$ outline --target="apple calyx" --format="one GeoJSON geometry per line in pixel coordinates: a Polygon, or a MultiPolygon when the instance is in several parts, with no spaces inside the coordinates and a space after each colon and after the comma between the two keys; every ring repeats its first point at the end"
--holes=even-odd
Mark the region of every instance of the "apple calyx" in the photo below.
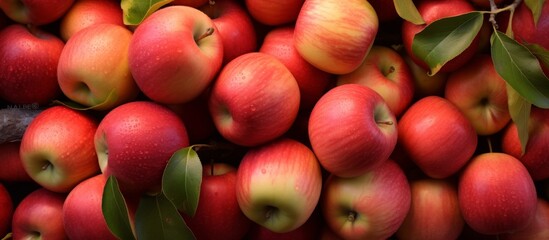
{"type": "Polygon", "coordinates": [[[355,211],[351,211],[353,210],[349,211],[347,218],[347,221],[351,223],[354,223],[356,220],[358,216],[358,213],[355,211]]]}
{"type": "Polygon", "coordinates": [[[45,161],[43,166],[40,168],[44,171],[53,166],[51,163],[52,162],[46,161],[45,161]]]}
{"type": "Polygon", "coordinates": [[[267,220],[271,218],[278,210],[278,208],[271,206],[267,206],[266,209],[267,207],[265,214],[265,219],[267,220]]]}
{"type": "Polygon", "coordinates": [[[206,32],[199,36],[196,40],[196,42],[198,42],[207,37],[212,35],[214,32],[215,31],[213,27],[210,27],[206,29],[206,32]]]}

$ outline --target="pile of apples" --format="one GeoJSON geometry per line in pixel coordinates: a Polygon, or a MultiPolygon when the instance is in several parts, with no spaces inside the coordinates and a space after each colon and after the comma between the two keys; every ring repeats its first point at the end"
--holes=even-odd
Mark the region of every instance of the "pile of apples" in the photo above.
{"type": "MultiPolygon", "coordinates": [[[[423,60],[416,57],[411,45],[415,35],[435,20],[475,11],[490,11],[489,0],[421,0],[412,2],[427,24],[416,25],[401,18],[393,1],[384,0],[215,0],[152,1],[144,10],[140,1],[90,0],[0,0],[0,101],[3,109],[40,110],[19,141],[0,143],[0,238],[87,239],[147,239],[146,225],[169,224],[183,220],[197,239],[549,239],[549,110],[532,105],[528,125],[528,142],[524,149],[508,109],[507,84],[495,69],[489,50],[492,24],[488,21],[468,48],[432,76],[423,60]],[[174,218],[164,216],[152,217],[142,206],[143,196],[161,195],[166,165],[175,153],[189,147],[197,151],[202,176],[197,207],[174,218]],[[128,236],[117,235],[102,206],[108,203],[103,194],[110,175],[115,177],[125,199],[131,224],[128,236]],[[145,12],[141,20],[134,17],[145,12]]],[[[538,22],[534,23],[532,12],[524,2],[517,2],[511,28],[517,41],[537,44],[549,50],[549,3],[542,1],[538,22]]],[[[508,15],[497,13],[501,29],[507,24],[508,15]]],[[[495,0],[499,7],[514,3],[507,0],[495,0]]],[[[164,230],[165,239],[175,236],[164,230]]]]}

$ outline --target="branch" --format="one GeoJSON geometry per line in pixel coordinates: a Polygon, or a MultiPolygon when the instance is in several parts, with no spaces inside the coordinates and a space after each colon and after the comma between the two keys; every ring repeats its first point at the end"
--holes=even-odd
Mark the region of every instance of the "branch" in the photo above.
{"type": "Polygon", "coordinates": [[[30,122],[43,110],[39,109],[19,108],[6,108],[4,109],[0,109],[0,143],[17,141],[21,140],[24,133],[30,122]]]}

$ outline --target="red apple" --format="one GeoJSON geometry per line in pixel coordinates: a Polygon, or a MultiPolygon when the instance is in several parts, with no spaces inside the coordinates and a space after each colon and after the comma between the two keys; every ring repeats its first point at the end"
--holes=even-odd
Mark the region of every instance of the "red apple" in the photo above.
{"type": "Polygon", "coordinates": [[[400,18],[397,12],[393,1],[381,0],[369,0],[370,3],[378,16],[380,23],[385,22],[396,21],[400,19],[400,18]]]}
{"type": "Polygon", "coordinates": [[[375,39],[378,29],[379,22],[375,11],[368,1],[356,0],[343,1],[335,0],[305,0],[295,24],[294,41],[295,46],[300,55],[310,63],[321,70],[335,74],[345,74],[351,72],[359,67],[368,53],[375,39]]]}
{"type": "Polygon", "coordinates": [[[478,140],[475,130],[469,121],[453,103],[439,96],[427,96],[412,104],[402,116],[399,122],[398,131],[398,140],[405,152],[418,167],[427,175],[433,178],[445,178],[451,176],[459,171],[470,159],[473,155],[476,149],[478,140]]]}
{"type": "Polygon", "coordinates": [[[68,10],[74,2],[74,0],[2,0],[0,3],[0,7],[8,17],[17,22],[25,24],[39,25],[43,25],[51,23],[61,18],[68,10]]]}
{"type": "Polygon", "coordinates": [[[525,228],[534,220],[536,212],[537,196],[535,185],[527,170],[519,160],[507,154],[494,152],[481,154],[473,158],[459,177],[458,196],[461,211],[466,223],[474,230],[483,234],[498,234],[514,232],[525,228]]]}
{"type": "Polygon", "coordinates": [[[457,187],[449,180],[442,180],[426,178],[410,182],[411,192],[411,204],[410,209],[404,221],[395,235],[401,240],[410,239],[432,240],[457,239],[464,227],[464,220],[461,214],[458,199],[457,187]]]}
{"type": "Polygon", "coordinates": [[[21,141],[15,142],[8,142],[0,144],[0,165],[2,166],[0,169],[0,181],[13,182],[29,182],[33,181],[33,180],[26,171],[24,167],[23,162],[20,156],[20,149],[21,141]]]}
{"type": "Polygon", "coordinates": [[[502,134],[502,148],[503,152],[511,155],[520,160],[528,170],[534,180],[538,180],[549,179],[549,153],[547,150],[547,146],[549,146],[549,110],[535,107],[532,107],[528,123],[528,131],[529,137],[524,154],[522,151],[521,144],[518,136],[517,125],[512,121],[502,134]]]}
{"type": "Polygon", "coordinates": [[[381,95],[395,116],[400,116],[408,107],[412,101],[414,93],[414,86],[411,73],[409,67],[402,56],[395,50],[389,47],[378,45],[374,45],[359,68],[350,73],[338,76],[337,84],[357,83],[369,87],[381,95]]]}
{"type": "Polygon", "coordinates": [[[4,186],[0,181],[0,237],[3,237],[10,232],[11,226],[11,220],[13,215],[14,207],[10,193],[4,186]]]}
{"type": "Polygon", "coordinates": [[[63,225],[66,231],[67,236],[71,239],[105,239],[103,240],[117,239],[110,231],[103,215],[102,208],[102,200],[104,188],[107,180],[107,176],[103,174],[99,174],[83,181],[70,191],[64,203],[62,212],[63,220],[63,225]]]}
{"type": "Polygon", "coordinates": [[[249,150],[242,159],[237,171],[236,190],[239,206],[246,216],[256,223],[274,232],[283,233],[292,231],[303,225],[310,218],[316,207],[319,200],[322,186],[321,168],[313,152],[306,146],[294,140],[284,138],[249,150]]]}
{"type": "Polygon", "coordinates": [[[309,118],[309,138],[313,149],[324,169],[340,177],[355,177],[360,176],[378,166],[388,158],[395,147],[397,140],[397,120],[381,96],[370,88],[357,84],[345,84],[333,88],[321,97],[313,109],[309,118]]]}
{"type": "Polygon", "coordinates": [[[218,0],[210,4],[204,5],[199,9],[206,13],[213,21],[220,36],[221,36],[223,47],[223,61],[222,65],[224,65],[236,57],[248,52],[256,51],[257,47],[257,39],[255,29],[251,18],[245,8],[240,3],[235,0],[218,0]]]}
{"type": "Polygon", "coordinates": [[[142,92],[153,101],[166,104],[177,104],[187,102],[201,94],[211,83],[221,67],[223,56],[223,45],[221,36],[211,18],[199,10],[188,6],[168,6],[155,12],[148,17],[135,29],[129,50],[129,57],[131,73],[142,92]]]}
{"type": "Polygon", "coordinates": [[[477,56],[473,60],[457,71],[450,73],[446,84],[444,97],[458,107],[471,123],[478,135],[491,135],[496,133],[503,129],[510,121],[510,117],[508,108],[507,85],[506,81],[496,72],[491,56],[482,54],[477,56]]]}
{"type": "Polygon", "coordinates": [[[528,43],[537,44],[544,48],[549,50],[549,38],[547,38],[547,33],[549,30],[549,5],[545,0],[541,10],[541,14],[536,24],[534,22],[533,16],[531,11],[524,2],[521,2],[514,12],[512,23],[512,29],[514,34],[514,38],[518,41],[522,43],[528,43]]]}
{"type": "Polygon", "coordinates": [[[32,26],[28,27],[20,24],[13,24],[0,31],[0,54],[2,57],[2,63],[0,66],[0,98],[15,104],[47,104],[55,98],[59,96],[61,92],[57,82],[57,74],[56,70],[62,50],[65,44],[55,35],[32,26]]]}
{"type": "Polygon", "coordinates": [[[395,233],[404,220],[410,208],[411,198],[410,187],[405,175],[396,163],[391,160],[387,160],[378,167],[357,177],[345,178],[332,175],[326,180],[323,190],[322,208],[324,218],[331,230],[344,239],[387,239],[395,233]]]}
{"type": "Polygon", "coordinates": [[[424,97],[433,95],[438,96],[443,96],[444,94],[445,86],[449,73],[442,73],[440,72],[434,75],[429,75],[428,71],[413,61],[410,56],[404,54],[404,58],[409,67],[411,71],[412,77],[414,84],[414,101],[418,100],[424,97]]]}
{"type": "Polygon", "coordinates": [[[63,225],[63,205],[66,195],[61,193],[52,192],[44,188],[39,188],[23,198],[23,199],[17,206],[13,214],[12,226],[13,240],[24,239],[69,239],[65,232],[65,229],[63,225]]]}
{"type": "Polygon", "coordinates": [[[319,211],[315,211],[307,221],[302,225],[294,230],[288,232],[282,233],[273,232],[267,228],[257,224],[253,225],[247,235],[245,239],[262,240],[316,240],[320,239],[321,232],[319,232],[319,228],[323,227],[323,223],[322,218],[319,211]]]}
{"type": "MultiPolygon", "coordinates": [[[[406,52],[416,64],[427,70],[429,69],[426,63],[415,55],[412,50],[412,43],[415,35],[424,29],[428,25],[437,20],[447,17],[455,16],[467,13],[475,10],[472,4],[467,0],[424,0],[417,3],[417,8],[419,12],[426,24],[419,25],[406,21],[403,22],[402,27],[402,38],[404,47],[406,52]]],[[[466,63],[473,58],[477,51],[479,43],[478,35],[466,50],[456,57],[445,64],[439,71],[440,73],[451,72],[462,67],[466,63]]]]}
{"type": "Polygon", "coordinates": [[[238,57],[224,66],[212,88],[209,103],[209,108],[215,125],[220,134],[229,141],[244,146],[254,146],[262,144],[281,136],[291,127],[298,113],[300,101],[299,86],[288,68],[273,56],[263,53],[254,52],[245,54],[238,57]]]}
{"type": "Polygon", "coordinates": [[[192,7],[197,8],[203,6],[208,3],[208,0],[174,0],[169,3],[169,4],[174,5],[180,5],[192,7]]]}
{"type": "Polygon", "coordinates": [[[284,26],[275,28],[268,32],[264,38],[261,46],[259,52],[267,53],[275,57],[283,63],[288,68],[295,78],[299,86],[301,99],[300,104],[300,109],[307,110],[311,109],[321,96],[324,94],[332,80],[332,74],[322,71],[310,64],[304,59],[299,54],[295,48],[293,40],[294,32],[294,26],[284,26]]]}
{"type": "Polygon", "coordinates": [[[68,98],[78,103],[88,107],[94,107],[98,110],[109,110],[119,105],[133,100],[137,97],[139,90],[130,72],[128,51],[130,42],[132,39],[132,32],[123,26],[108,23],[92,25],[78,32],[69,39],[62,52],[57,70],[58,81],[62,91],[68,98]]]}
{"type": "Polygon", "coordinates": [[[101,171],[107,175],[112,175],[116,177],[123,192],[130,193],[155,193],[159,191],[163,172],[170,158],[176,151],[188,146],[188,138],[185,126],[181,119],[170,109],[157,103],[146,101],[136,101],[121,105],[108,112],[100,122],[95,135],[95,146],[101,171]]]}
{"type": "Polygon", "coordinates": [[[80,0],[75,2],[72,6],[62,18],[60,22],[60,35],[62,39],[66,41],[75,33],[91,25],[103,23],[109,23],[121,26],[125,26],[123,20],[123,11],[120,5],[119,1],[107,0],[80,0]]]}
{"type": "Polygon", "coordinates": [[[305,0],[245,0],[245,5],[248,11],[254,19],[263,24],[273,26],[277,25],[290,24],[294,22],[297,18],[301,8],[305,0]]]}
{"type": "Polygon", "coordinates": [[[504,240],[511,240],[534,239],[538,239],[540,240],[545,239],[549,239],[549,202],[542,198],[538,198],[535,219],[525,228],[521,230],[512,233],[504,234],[499,235],[499,239],[504,240]]]}
{"type": "Polygon", "coordinates": [[[26,130],[21,140],[20,155],[26,170],[32,179],[45,188],[51,191],[58,192],[68,192],[81,181],[100,172],[95,151],[93,138],[97,127],[97,121],[86,112],[74,110],[65,106],[53,106],[39,113],[29,125],[26,130]]]}
{"type": "Polygon", "coordinates": [[[236,196],[236,187],[237,169],[231,165],[224,163],[216,163],[212,165],[208,164],[203,166],[203,177],[200,190],[200,196],[198,206],[195,215],[192,217],[185,215],[183,216],[186,223],[192,231],[196,238],[205,240],[209,239],[214,240],[218,239],[235,240],[243,239],[251,227],[251,220],[246,217],[241,210],[238,204],[236,196]]]}

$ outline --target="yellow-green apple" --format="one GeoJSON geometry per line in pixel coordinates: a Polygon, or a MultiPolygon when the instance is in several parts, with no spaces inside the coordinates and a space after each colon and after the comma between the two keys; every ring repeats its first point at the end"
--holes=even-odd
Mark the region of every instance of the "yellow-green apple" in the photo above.
{"type": "Polygon", "coordinates": [[[243,239],[251,227],[252,221],[245,216],[239,206],[236,196],[236,188],[237,168],[231,165],[224,163],[215,163],[213,164],[205,164],[203,167],[203,174],[198,205],[194,216],[182,215],[185,221],[197,239],[210,240],[222,239],[231,240],[238,240],[243,239]]]}
{"type": "Polygon", "coordinates": [[[33,181],[33,180],[26,171],[23,164],[22,160],[20,156],[20,148],[21,142],[17,141],[15,142],[7,142],[0,144],[0,164],[3,168],[0,168],[0,181],[11,182],[29,182],[33,181]]]}
{"type": "Polygon", "coordinates": [[[15,104],[47,104],[61,94],[57,81],[56,68],[58,64],[60,56],[64,47],[64,43],[60,38],[53,34],[32,26],[26,26],[19,24],[11,24],[0,31],[0,54],[2,57],[2,63],[0,66],[0,98],[15,104]]]}
{"type": "Polygon", "coordinates": [[[322,185],[321,167],[312,150],[303,144],[294,140],[286,138],[282,138],[261,146],[251,148],[242,159],[237,171],[236,190],[239,206],[246,216],[256,223],[274,232],[280,233],[289,232],[302,226],[312,215],[319,201],[322,185]]]}
{"type": "Polygon", "coordinates": [[[458,239],[464,227],[464,220],[461,214],[458,199],[457,187],[451,180],[445,179],[440,179],[424,178],[422,179],[414,180],[410,182],[411,194],[411,204],[410,209],[404,221],[396,233],[397,238],[403,240],[410,239],[433,240],[458,239]]]}
{"type": "Polygon", "coordinates": [[[399,121],[398,132],[398,140],[406,154],[427,176],[434,178],[446,178],[456,173],[465,166],[473,155],[477,147],[478,137],[472,125],[460,110],[451,102],[439,96],[427,96],[413,103],[404,113],[399,121]]]}
{"type": "MultiPolygon", "coordinates": [[[[412,43],[415,35],[424,29],[428,25],[437,20],[447,17],[457,16],[458,15],[467,13],[475,10],[472,4],[467,0],[424,0],[417,3],[417,8],[419,12],[426,24],[417,25],[411,22],[404,21],[402,25],[402,38],[404,49],[414,62],[426,70],[430,69],[429,68],[426,63],[415,55],[412,49],[412,43]]],[[[466,63],[471,60],[478,50],[479,40],[477,35],[469,47],[456,57],[445,64],[438,72],[450,72],[460,68],[466,63]]]]}
{"type": "Polygon", "coordinates": [[[429,75],[427,70],[420,66],[411,59],[411,57],[406,54],[403,56],[411,71],[413,81],[414,85],[414,98],[413,102],[427,96],[435,95],[436,96],[443,96],[446,82],[448,77],[449,73],[442,73],[440,72],[434,75],[429,75]]]}
{"type": "Polygon", "coordinates": [[[247,235],[245,239],[262,240],[319,240],[321,232],[319,230],[323,225],[322,217],[320,211],[316,210],[313,213],[305,223],[299,227],[291,231],[282,233],[273,232],[267,228],[262,226],[258,224],[254,224],[251,228],[247,235]]]}
{"type": "Polygon", "coordinates": [[[395,233],[404,220],[410,208],[411,200],[411,195],[409,183],[402,169],[393,160],[386,160],[378,167],[359,176],[350,178],[339,177],[333,174],[329,176],[324,185],[323,191],[322,206],[323,216],[327,224],[332,231],[344,239],[387,239],[395,233]]]}
{"type": "Polygon", "coordinates": [[[508,108],[507,87],[506,81],[496,72],[490,55],[479,54],[468,63],[461,68],[449,74],[446,84],[444,97],[455,105],[467,118],[475,129],[478,135],[485,136],[495,134],[504,128],[510,120],[510,116],[508,108]]]}
{"type": "Polygon", "coordinates": [[[543,1],[543,4],[539,18],[536,24],[534,20],[531,9],[527,6],[525,2],[521,2],[515,11],[513,15],[512,26],[513,33],[516,40],[522,43],[527,43],[538,44],[544,48],[549,50],[549,38],[547,38],[547,33],[549,30],[549,4],[547,1],[543,1]]]}
{"type": "Polygon", "coordinates": [[[240,3],[235,0],[218,0],[213,2],[210,4],[204,5],[199,9],[207,14],[212,19],[221,38],[223,47],[223,65],[240,55],[257,50],[257,35],[251,18],[245,8],[240,3]]]}
{"type": "Polygon", "coordinates": [[[259,22],[266,25],[273,26],[279,25],[290,24],[294,23],[297,18],[301,8],[305,0],[244,0],[247,10],[254,19],[259,22]]]}
{"type": "Polygon", "coordinates": [[[120,5],[120,2],[111,0],[80,0],[75,2],[72,6],[62,18],[59,27],[59,32],[62,39],[66,41],[76,32],[89,26],[102,23],[109,23],[117,25],[124,26],[122,9],[120,5]]]}
{"type": "Polygon", "coordinates": [[[490,152],[492,153],[485,153],[475,156],[465,168],[459,177],[458,190],[458,196],[460,208],[465,221],[471,228],[477,232],[485,234],[500,234],[518,231],[528,226],[535,218],[537,202],[537,195],[534,182],[526,169],[519,160],[512,156],[504,153],[490,152]]]}
{"type": "Polygon", "coordinates": [[[388,159],[396,144],[398,135],[396,118],[380,95],[370,88],[357,84],[345,84],[333,88],[321,97],[311,112],[308,129],[310,142],[315,154],[324,169],[333,174],[342,177],[355,177],[360,176],[381,164],[388,159]]]}
{"type": "MultiPolygon", "coordinates": [[[[111,240],[118,239],[110,232],[102,211],[102,200],[104,188],[107,180],[107,176],[103,174],[98,174],[85,180],[80,183],[69,192],[64,202],[62,211],[63,223],[67,236],[71,239],[100,239],[111,240]]],[[[128,201],[130,200],[125,196],[128,201]]]]}
{"type": "Polygon", "coordinates": [[[296,50],[293,42],[294,30],[294,26],[284,26],[280,27],[274,28],[268,32],[264,38],[259,50],[259,52],[270,54],[279,60],[288,68],[295,78],[299,86],[301,99],[300,100],[300,109],[306,110],[310,110],[318,100],[325,92],[332,81],[332,75],[317,68],[308,63],[296,50]]]}
{"type": "Polygon", "coordinates": [[[13,216],[14,206],[10,192],[6,189],[2,183],[0,181],[0,237],[4,237],[9,231],[10,233],[12,216],[13,216]]]}
{"type": "Polygon", "coordinates": [[[126,193],[155,193],[159,191],[163,172],[170,158],[176,151],[188,146],[189,142],[185,125],[175,112],[160,104],[150,101],[135,101],[120,105],[107,113],[100,122],[95,135],[95,146],[101,171],[107,175],[112,175],[117,178],[122,191],[126,193]]]}
{"type": "Polygon", "coordinates": [[[109,110],[119,105],[133,100],[137,97],[139,90],[131,75],[129,64],[129,45],[132,38],[132,32],[123,26],[107,23],[90,26],[74,34],[67,42],[61,54],[57,70],[58,82],[64,94],[70,99],[85,106],[94,107],[98,110],[109,110]]]}
{"type": "Polygon", "coordinates": [[[549,110],[535,107],[532,107],[528,123],[528,140],[524,154],[522,151],[521,144],[518,135],[517,127],[515,123],[511,122],[506,129],[503,130],[501,141],[502,141],[502,151],[519,159],[528,170],[534,180],[540,180],[549,179],[549,153],[547,150],[547,146],[549,146],[549,110]]]}
{"type": "Polygon", "coordinates": [[[370,88],[380,94],[395,116],[399,117],[407,108],[411,104],[414,93],[414,86],[411,73],[409,67],[402,56],[395,50],[389,47],[380,45],[374,45],[360,66],[354,71],[350,73],[338,76],[337,85],[352,83],[360,84],[370,88]]]}
{"type": "Polygon", "coordinates": [[[377,15],[380,22],[381,23],[389,22],[394,21],[398,21],[400,18],[397,12],[393,1],[381,0],[369,0],[370,3],[374,9],[377,15]]]}
{"type": "Polygon", "coordinates": [[[53,106],[43,111],[37,115],[29,125],[22,138],[20,148],[20,156],[27,172],[33,180],[45,188],[55,192],[68,192],[81,181],[99,172],[99,166],[97,162],[97,157],[94,146],[94,135],[97,128],[97,121],[86,112],[75,110],[65,106],[53,106]]]}
{"type": "Polygon", "coordinates": [[[148,17],[135,29],[129,50],[130,69],[137,84],[143,93],[153,101],[166,104],[175,104],[187,102],[201,94],[210,84],[222,66],[223,54],[223,44],[221,36],[211,18],[196,8],[176,5],[163,8],[155,12],[148,17]]]}
{"type": "Polygon", "coordinates": [[[536,210],[535,218],[526,228],[510,233],[503,234],[499,235],[499,239],[504,240],[522,240],[527,239],[538,240],[549,239],[549,203],[546,199],[538,198],[536,210]]]}
{"type": "Polygon", "coordinates": [[[0,3],[0,7],[8,17],[15,21],[23,24],[42,25],[52,23],[62,17],[74,3],[74,0],[2,0],[0,3]]]}
{"type": "Polygon", "coordinates": [[[256,146],[272,140],[287,132],[296,118],[299,108],[300,100],[299,87],[294,77],[285,65],[274,57],[265,53],[253,52],[239,56],[224,66],[213,85],[209,102],[209,109],[216,127],[222,136],[233,143],[244,146],[256,146]]]}
{"type": "Polygon", "coordinates": [[[169,4],[174,5],[180,5],[187,6],[191,7],[198,8],[208,3],[210,1],[206,0],[174,0],[169,3],[169,4]]]}
{"type": "Polygon", "coordinates": [[[44,188],[40,188],[35,190],[23,198],[21,202],[17,206],[13,214],[12,225],[13,240],[22,239],[69,239],[65,232],[63,224],[63,204],[67,194],[53,192],[44,188]]]}
{"type": "Polygon", "coordinates": [[[331,0],[305,0],[295,23],[294,42],[295,46],[300,55],[310,63],[321,70],[335,74],[346,74],[358,68],[368,53],[375,39],[379,25],[378,19],[375,11],[368,1],[356,0],[345,1],[331,0]]]}

